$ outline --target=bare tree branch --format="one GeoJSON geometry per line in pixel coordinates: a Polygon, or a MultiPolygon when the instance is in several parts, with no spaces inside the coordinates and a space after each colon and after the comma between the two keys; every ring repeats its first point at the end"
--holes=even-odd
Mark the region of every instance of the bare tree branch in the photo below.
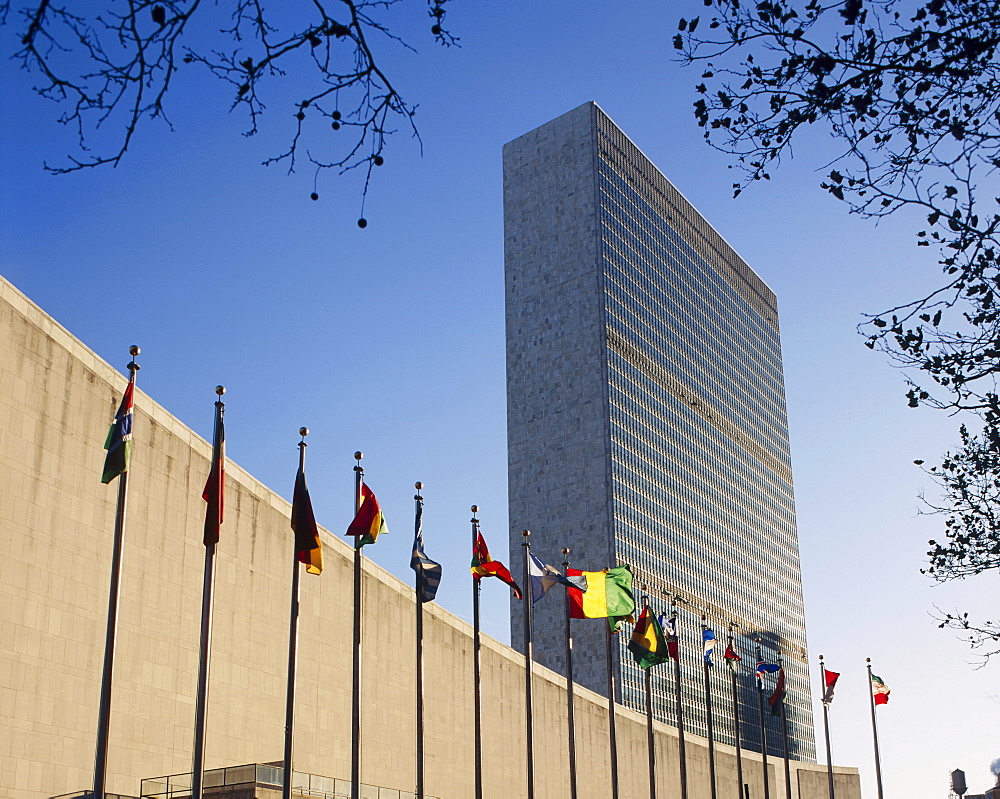
{"type": "MultiPolygon", "coordinates": [[[[91,5],[83,10],[46,0],[18,3],[0,2],[0,24],[15,20],[21,25],[20,48],[15,55],[23,69],[34,76],[37,93],[62,107],[58,122],[75,129],[79,150],[61,163],[45,163],[45,168],[56,175],[122,162],[136,133],[152,119],[170,124],[166,111],[171,84],[181,68],[201,67],[233,88],[232,109],[246,113],[248,137],[258,132],[266,111],[261,88],[284,77],[305,88],[294,110],[297,126],[287,149],[265,160],[265,164],[286,163],[291,174],[307,141],[314,140],[329,148],[329,131],[345,130],[334,158],[306,157],[318,172],[331,169],[339,173],[363,167],[366,177],[362,194],[366,197],[374,167],[384,163],[383,153],[397,122],[420,142],[414,119],[416,106],[405,100],[383,69],[374,41],[414,50],[390,25],[396,6],[411,5],[418,0],[315,0],[305,9],[270,11],[258,0],[218,0],[231,25],[211,32],[201,0],[127,0],[122,4],[91,5]],[[195,34],[192,26],[205,19],[195,34]]],[[[430,34],[439,45],[452,46],[459,41],[444,28],[447,0],[423,0],[430,18],[430,34]]]]}

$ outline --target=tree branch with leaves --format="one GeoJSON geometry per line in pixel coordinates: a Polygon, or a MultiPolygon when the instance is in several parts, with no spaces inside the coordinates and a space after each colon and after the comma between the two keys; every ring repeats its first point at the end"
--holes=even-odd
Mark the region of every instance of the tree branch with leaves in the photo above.
{"type": "Polygon", "coordinates": [[[870,317],[861,327],[868,347],[881,351],[906,372],[908,405],[928,406],[973,417],[982,432],[971,437],[963,425],[961,448],[945,456],[941,466],[927,471],[944,491],[944,501],[929,508],[945,515],[950,544],[932,544],[930,574],[942,580],[999,568],[1000,403],[997,387],[1000,364],[1000,274],[998,171],[1000,167],[1000,3],[995,0],[802,0],[704,0],[707,18],[681,19],[673,43],[682,62],[704,68],[694,112],[709,144],[733,157],[743,176],[733,187],[736,196],[755,181],[766,180],[810,128],[826,130],[837,147],[820,187],[847,205],[849,212],[876,220],[897,213],[915,219],[915,245],[936,249],[943,278],[938,289],[870,317]]]}

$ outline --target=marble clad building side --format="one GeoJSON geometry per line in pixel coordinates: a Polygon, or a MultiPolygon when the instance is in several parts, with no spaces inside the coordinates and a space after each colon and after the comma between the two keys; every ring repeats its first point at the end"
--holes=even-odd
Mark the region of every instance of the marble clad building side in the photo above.
{"type": "MultiPolygon", "coordinates": [[[[116,488],[100,484],[104,439],[126,381],[120,369],[108,365],[8,283],[0,278],[0,718],[0,797],[42,799],[88,789],[92,779],[116,488]]],[[[142,392],[141,371],[135,401],[135,424],[112,720],[108,791],[137,796],[141,779],[190,771],[203,560],[201,492],[209,470],[210,446],[142,392]]],[[[231,462],[227,464],[227,517],[219,547],[207,749],[207,768],[279,760],[282,752],[291,542],[288,503],[231,462]]],[[[350,774],[351,548],[324,530],[325,570],[320,577],[302,576],[295,770],[344,779],[350,774]]],[[[414,789],[413,598],[409,585],[369,562],[365,572],[365,601],[380,612],[366,614],[363,782],[403,791],[414,789]]],[[[426,792],[442,799],[465,799],[473,795],[471,628],[433,603],[425,621],[427,720],[426,792]]],[[[524,797],[523,659],[510,648],[484,638],[482,694],[490,699],[484,726],[486,796],[524,797]]],[[[551,799],[568,798],[564,684],[560,677],[536,665],[536,795],[551,799]]],[[[581,798],[609,796],[606,703],[595,694],[579,687],[576,706],[581,798]]],[[[621,707],[617,708],[622,796],[646,795],[645,719],[621,707]]],[[[678,794],[676,731],[657,724],[660,790],[666,795],[678,794]]],[[[816,765],[793,763],[793,795],[805,799],[825,797],[825,773],[816,765]]],[[[692,799],[708,799],[707,751],[702,740],[688,736],[692,799]]],[[[838,769],[838,797],[860,799],[856,769],[838,769]]],[[[719,785],[732,784],[736,767],[732,748],[719,747],[719,785]]],[[[760,760],[745,753],[746,782],[760,786],[760,760]]],[[[781,792],[781,763],[769,763],[775,794],[781,792]]]]}

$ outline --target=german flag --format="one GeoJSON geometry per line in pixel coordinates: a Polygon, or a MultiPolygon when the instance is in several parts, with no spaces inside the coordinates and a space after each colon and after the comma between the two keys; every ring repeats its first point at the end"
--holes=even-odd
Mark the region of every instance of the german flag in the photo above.
{"type": "Polygon", "coordinates": [[[309,573],[320,574],[323,568],[322,547],[306,482],[304,470],[300,467],[297,473],[293,496],[291,526],[295,533],[295,547],[297,560],[305,564],[309,573]]]}

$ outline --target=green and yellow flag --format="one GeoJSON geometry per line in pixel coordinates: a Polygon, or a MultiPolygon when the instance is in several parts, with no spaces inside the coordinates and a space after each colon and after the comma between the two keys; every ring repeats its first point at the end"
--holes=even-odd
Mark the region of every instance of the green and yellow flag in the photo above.
{"type": "Polygon", "coordinates": [[[578,587],[567,587],[572,618],[608,618],[613,630],[617,631],[620,620],[632,620],[631,616],[635,608],[635,602],[631,591],[633,578],[631,571],[628,566],[620,566],[598,572],[585,572],[574,569],[567,569],[567,577],[583,577],[586,581],[586,591],[578,587]]]}
{"type": "Polygon", "coordinates": [[[661,664],[669,660],[668,648],[663,631],[654,614],[650,613],[649,607],[645,606],[635,626],[628,648],[636,661],[642,669],[648,669],[653,666],[661,664]]]}

